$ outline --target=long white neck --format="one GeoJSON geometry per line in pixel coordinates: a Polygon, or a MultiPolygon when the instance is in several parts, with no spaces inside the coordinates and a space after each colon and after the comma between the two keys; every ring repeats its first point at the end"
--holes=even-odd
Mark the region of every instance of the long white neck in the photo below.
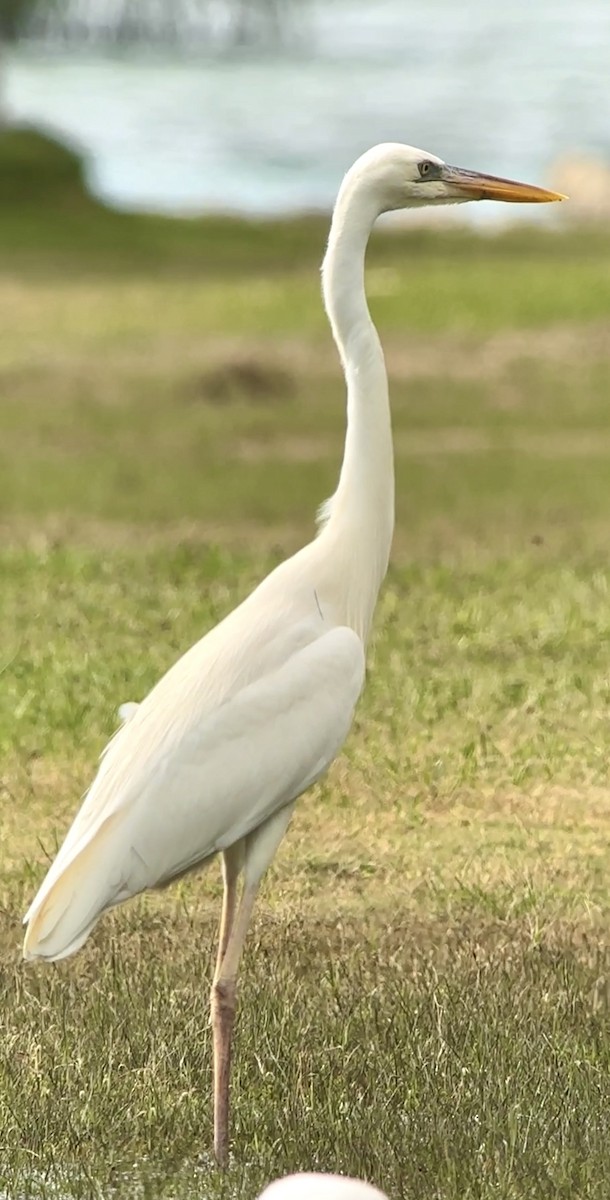
{"type": "Polygon", "coordinates": [[[360,610],[353,623],[361,626],[362,636],[367,637],[379,588],[387,569],[394,525],[394,465],[387,375],[380,341],[368,310],[364,282],[365,252],[371,229],[379,213],[378,203],[365,178],[352,171],[345,177],[334,211],[322,275],[324,301],[334,337],[343,364],[347,386],[347,427],[344,456],[337,490],[328,507],[328,520],[321,536],[333,542],[346,571],[351,594],[359,596],[360,610]],[[347,564],[355,564],[351,573],[347,564]]]}

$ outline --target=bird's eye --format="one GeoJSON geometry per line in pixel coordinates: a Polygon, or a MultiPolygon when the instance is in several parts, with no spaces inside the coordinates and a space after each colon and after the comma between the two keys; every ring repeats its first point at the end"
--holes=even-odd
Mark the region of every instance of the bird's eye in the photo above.
{"type": "Polygon", "coordinates": [[[428,160],[426,160],[418,164],[419,173],[422,178],[429,177],[430,175],[434,175],[434,167],[437,165],[428,160]]]}

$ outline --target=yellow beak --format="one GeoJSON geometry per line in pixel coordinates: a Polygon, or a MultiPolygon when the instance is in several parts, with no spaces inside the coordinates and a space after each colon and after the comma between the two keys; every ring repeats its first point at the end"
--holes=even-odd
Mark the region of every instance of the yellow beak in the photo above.
{"type": "Polygon", "coordinates": [[[455,189],[456,195],[473,200],[485,199],[515,203],[542,203],[566,200],[567,196],[536,186],[464,169],[444,165],[441,170],[441,177],[445,183],[455,189]]]}

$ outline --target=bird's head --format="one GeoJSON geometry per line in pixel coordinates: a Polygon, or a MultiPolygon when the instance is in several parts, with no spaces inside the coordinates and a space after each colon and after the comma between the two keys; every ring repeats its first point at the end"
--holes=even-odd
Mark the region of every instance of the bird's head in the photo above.
{"type": "Polygon", "coordinates": [[[380,213],[404,208],[458,203],[473,200],[487,199],[515,203],[542,203],[566,199],[561,194],[539,187],[449,165],[435,155],[413,147],[396,143],[386,143],[374,147],[357,160],[348,175],[356,178],[361,186],[375,197],[380,213]]]}

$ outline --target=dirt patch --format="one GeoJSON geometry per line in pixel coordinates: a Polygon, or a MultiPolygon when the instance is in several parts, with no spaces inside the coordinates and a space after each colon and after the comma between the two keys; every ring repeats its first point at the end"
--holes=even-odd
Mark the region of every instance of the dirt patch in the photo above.
{"type": "Polygon", "coordinates": [[[193,399],[199,399],[221,405],[233,402],[246,400],[254,404],[267,403],[271,400],[286,399],[294,394],[295,382],[292,373],[284,367],[272,361],[253,356],[229,358],[189,381],[188,390],[193,399]]]}
{"type": "MultiPolygon", "coordinates": [[[[241,398],[257,404],[289,398],[318,379],[335,378],[340,387],[340,364],[329,332],[321,338],[303,337],[162,337],[137,349],[114,347],[108,361],[116,385],[103,393],[108,402],[121,400],[120,376],[173,376],[179,371],[178,389],[186,399],[222,405],[241,398]]],[[[610,360],[610,340],[607,322],[561,323],[545,329],[500,331],[485,338],[455,333],[423,334],[406,331],[381,334],[390,378],[398,382],[445,377],[457,381],[503,381],[513,367],[523,362],[575,367],[586,362],[604,362],[610,360]]],[[[72,379],[81,390],[91,375],[91,357],[46,347],[39,361],[4,365],[0,373],[0,391],[27,389],[34,374],[49,387],[50,376],[72,379]]]]}
{"type": "MultiPolygon", "coordinates": [[[[382,339],[389,373],[392,378],[400,380],[448,376],[462,380],[493,379],[503,375],[516,363],[526,360],[575,365],[584,361],[605,361],[610,359],[610,341],[607,322],[585,323],[563,323],[546,329],[501,331],[484,338],[452,333],[433,335],[384,333],[382,339]]],[[[329,336],[321,343],[294,338],[273,341],[259,338],[250,342],[239,339],[200,345],[200,352],[204,358],[208,353],[216,372],[242,362],[257,364],[259,370],[285,372],[292,381],[338,373],[339,367],[335,349],[329,336]]]]}

